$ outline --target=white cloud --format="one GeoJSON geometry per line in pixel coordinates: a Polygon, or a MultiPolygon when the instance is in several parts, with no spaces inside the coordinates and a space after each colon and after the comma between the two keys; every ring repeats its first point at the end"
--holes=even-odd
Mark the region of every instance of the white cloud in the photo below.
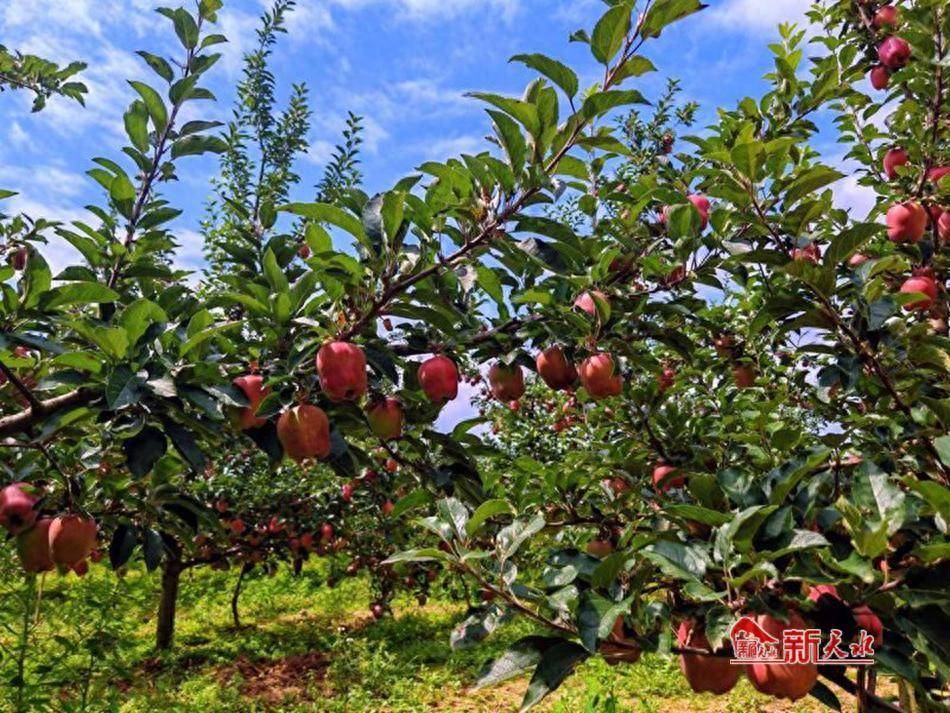
{"type": "Polygon", "coordinates": [[[876,193],[869,187],[858,184],[859,174],[850,174],[836,182],[832,187],[836,206],[850,211],[855,218],[862,219],[867,216],[877,201],[876,193]]]}
{"type": "Polygon", "coordinates": [[[331,159],[335,146],[333,142],[321,139],[317,139],[310,144],[304,158],[311,163],[321,166],[326,165],[331,159]]]}
{"type": "MultiPolygon", "coordinates": [[[[334,4],[345,9],[353,9],[373,4],[394,8],[400,19],[414,21],[427,21],[445,19],[476,11],[490,13],[508,23],[521,11],[521,0],[329,0],[334,4]]],[[[300,5],[306,7],[321,0],[307,0],[300,5]]]]}
{"type": "Polygon", "coordinates": [[[8,138],[11,143],[18,148],[22,149],[28,147],[30,140],[29,136],[25,130],[22,127],[19,122],[14,121],[10,128],[8,135],[8,138]]]}
{"type": "Polygon", "coordinates": [[[204,243],[203,236],[195,230],[184,228],[172,228],[171,233],[179,244],[175,252],[173,260],[175,267],[192,270],[199,270],[204,266],[203,249],[204,243]]]}
{"type": "Polygon", "coordinates": [[[779,23],[794,21],[801,25],[805,25],[805,13],[812,4],[812,0],[727,0],[713,6],[708,12],[707,19],[712,20],[724,27],[739,30],[773,33],[779,23]]]}
{"type": "Polygon", "coordinates": [[[465,135],[461,136],[437,139],[418,144],[417,148],[425,159],[442,160],[452,157],[456,157],[463,153],[476,154],[490,147],[482,135],[465,135]]]}
{"type": "Polygon", "coordinates": [[[576,25],[580,23],[589,23],[592,17],[597,17],[597,12],[603,13],[604,7],[600,0],[564,0],[557,8],[553,14],[554,19],[569,25],[576,25]]]}

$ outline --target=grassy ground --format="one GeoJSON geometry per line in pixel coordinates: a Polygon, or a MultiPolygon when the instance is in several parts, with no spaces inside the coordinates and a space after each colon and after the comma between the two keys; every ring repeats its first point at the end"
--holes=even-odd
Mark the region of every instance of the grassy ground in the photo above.
{"type": "MultiPolygon", "coordinates": [[[[527,684],[525,677],[482,692],[467,691],[484,661],[530,629],[524,624],[509,625],[476,650],[451,652],[447,635],[463,613],[463,606],[438,600],[421,608],[413,602],[399,601],[395,617],[374,623],[366,610],[365,582],[353,579],[332,590],[319,585],[319,575],[306,573],[296,578],[286,573],[248,581],[241,603],[244,626],[237,631],[230,624],[229,598],[236,574],[196,571],[185,575],[181,595],[175,650],[157,657],[152,647],[157,578],[134,570],[120,581],[103,567],[96,567],[85,579],[50,577],[46,580],[41,624],[34,634],[25,676],[51,695],[50,708],[76,710],[84,695],[88,709],[128,712],[183,711],[361,711],[515,711],[527,684]]],[[[726,697],[696,696],[690,692],[674,661],[653,655],[636,665],[612,669],[599,660],[590,661],[539,709],[561,713],[581,711],[637,711],[671,713],[691,711],[822,711],[810,698],[791,706],[756,694],[745,680],[726,697]]],[[[0,644],[10,646],[14,634],[0,630],[0,644]]]]}

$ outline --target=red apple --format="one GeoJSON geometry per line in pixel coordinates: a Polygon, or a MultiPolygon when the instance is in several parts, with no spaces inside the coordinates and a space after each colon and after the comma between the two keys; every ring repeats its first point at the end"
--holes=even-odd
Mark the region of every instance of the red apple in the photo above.
{"type": "Polygon", "coordinates": [[[574,384],[578,377],[578,373],[574,365],[568,360],[560,346],[554,345],[546,349],[536,357],[536,365],[538,373],[550,389],[557,390],[566,389],[574,384]]]}
{"type": "Polygon", "coordinates": [[[705,230],[708,224],[709,216],[710,202],[705,196],[698,194],[692,194],[687,196],[687,200],[695,207],[699,214],[701,219],[701,231],[705,230]]]}
{"type": "Polygon", "coordinates": [[[735,345],[735,340],[729,333],[715,337],[713,342],[714,348],[718,356],[722,358],[730,358],[733,356],[733,352],[735,345]]]}
{"type": "Polygon", "coordinates": [[[450,359],[442,355],[437,355],[425,361],[420,367],[418,373],[419,383],[429,400],[438,403],[443,403],[456,398],[458,393],[459,374],[455,363],[450,359]]]}
{"type": "Polygon", "coordinates": [[[950,240],[950,210],[943,210],[937,221],[938,236],[943,240],[950,240]]]}
{"type": "Polygon", "coordinates": [[[675,474],[679,471],[675,466],[669,465],[661,462],[656,465],[652,474],[652,478],[654,489],[659,493],[665,493],[673,488],[679,488],[685,486],[686,478],[681,474],[675,474]]]}
{"type": "Polygon", "coordinates": [[[28,259],[28,248],[21,246],[14,249],[9,256],[9,264],[17,271],[25,270],[28,259]]]}
{"type": "Polygon", "coordinates": [[[883,170],[889,179],[893,179],[897,178],[898,174],[896,169],[907,164],[910,159],[906,150],[902,148],[892,148],[886,152],[883,161],[883,170]]]}
{"type": "Polygon", "coordinates": [[[27,483],[19,482],[7,486],[0,491],[0,525],[8,530],[12,535],[16,535],[32,527],[37,518],[36,506],[40,499],[34,486],[27,483]]]}
{"type": "Polygon", "coordinates": [[[664,368],[662,371],[657,380],[659,390],[662,392],[672,387],[675,381],[676,372],[670,368],[664,368]]]}
{"type": "MultiPolygon", "coordinates": [[[[794,701],[806,696],[814,686],[818,675],[817,665],[813,664],[755,663],[746,666],[746,673],[753,686],[761,692],[779,698],[784,698],[794,701]]],[[[759,626],[781,642],[782,632],[788,629],[808,629],[807,624],[797,612],[790,612],[788,622],[786,623],[767,614],[762,614],[752,617],[759,626]]]]}
{"type": "Polygon", "coordinates": [[[878,57],[882,65],[890,69],[898,69],[904,67],[910,59],[911,51],[909,44],[902,38],[895,36],[891,36],[884,40],[878,47],[878,57]]]}
{"type": "Polygon", "coordinates": [[[889,84],[890,72],[888,68],[882,65],[877,65],[871,69],[869,76],[870,82],[873,88],[877,90],[882,90],[887,88],[889,84]]]}
{"type": "Polygon", "coordinates": [[[929,310],[937,299],[938,291],[937,285],[933,277],[926,274],[916,274],[904,281],[899,292],[907,294],[922,293],[924,297],[904,305],[904,310],[909,311],[924,311],[929,310]]]}
{"type": "MultiPolygon", "coordinates": [[[[709,692],[718,695],[725,694],[734,687],[742,673],[742,667],[731,664],[728,657],[706,656],[699,654],[683,653],[680,657],[680,668],[695,693],[709,692]]],[[[677,631],[677,641],[680,647],[690,647],[711,650],[711,645],[702,628],[690,619],[681,623],[677,631]]]]}
{"type": "Polygon", "coordinates": [[[622,615],[614,622],[610,636],[598,645],[598,651],[608,665],[615,666],[621,663],[636,663],[643,652],[634,638],[628,638],[624,623],[624,619],[622,615]]]}
{"type": "Polygon", "coordinates": [[[613,552],[614,548],[611,542],[608,540],[597,539],[599,540],[592,540],[587,543],[586,549],[587,553],[600,558],[606,557],[613,552]]]}
{"type": "Polygon", "coordinates": [[[50,557],[55,564],[73,568],[88,557],[96,543],[98,529],[95,520],[72,514],[57,517],[50,524],[48,534],[49,539],[50,557]]]}
{"type": "Polygon", "coordinates": [[[392,397],[376,399],[367,409],[367,418],[371,429],[377,437],[385,441],[401,438],[404,418],[402,407],[397,399],[392,397]]]}
{"type": "Polygon", "coordinates": [[[822,597],[830,597],[841,602],[841,598],[834,585],[810,585],[808,588],[808,592],[807,596],[809,600],[817,603],[822,597]]]}
{"type": "Polygon", "coordinates": [[[321,387],[332,401],[357,401],[367,390],[367,376],[365,355],[360,347],[348,342],[334,341],[323,345],[317,353],[316,364],[321,387]]]}
{"type": "Polygon", "coordinates": [[[883,625],[879,617],[866,605],[858,605],[853,608],[852,611],[857,627],[864,630],[873,637],[876,646],[880,646],[883,642],[883,625]]]}
{"type": "Polygon", "coordinates": [[[320,530],[320,540],[324,543],[328,543],[333,540],[334,534],[334,529],[331,523],[322,523],[320,530]]]}
{"type": "Polygon", "coordinates": [[[619,395],[622,390],[622,380],[620,375],[615,373],[615,366],[612,357],[605,353],[597,353],[587,358],[581,365],[579,372],[581,382],[593,400],[597,400],[611,396],[619,395]]]}
{"type": "Polygon", "coordinates": [[[592,317],[597,317],[597,304],[596,300],[600,300],[604,302],[608,301],[607,296],[602,292],[598,290],[591,290],[593,291],[583,293],[576,298],[574,302],[575,307],[585,312],[592,317]]]}
{"type": "Polygon", "coordinates": [[[898,243],[916,243],[922,238],[926,230],[928,219],[927,213],[919,203],[909,201],[893,205],[887,212],[886,219],[889,240],[898,243]]]}
{"type": "Polygon", "coordinates": [[[257,417],[256,413],[263,399],[270,393],[270,389],[263,386],[264,380],[262,376],[255,374],[236,377],[232,383],[243,392],[248,400],[249,406],[238,409],[235,413],[235,418],[238,428],[245,430],[260,427],[266,423],[266,419],[257,417]]]}
{"type": "Polygon", "coordinates": [[[850,257],[848,261],[848,265],[853,268],[858,267],[864,263],[868,260],[868,256],[861,253],[855,253],[850,257]]]}
{"type": "Polygon", "coordinates": [[[940,181],[943,176],[950,174],[950,166],[941,166],[932,168],[927,171],[927,179],[935,183],[940,181]]]}
{"type": "Polygon", "coordinates": [[[889,5],[885,5],[878,9],[873,19],[873,25],[879,29],[888,26],[894,27],[899,23],[899,11],[895,6],[889,5]]]}
{"type": "Polygon", "coordinates": [[[55,567],[50,555],[49,531],[52,520],[48,518],[40,518],[33,527],[20,534],[17,538],[17,551],[24,571],[34,573],[49,571],[55,567]]]}
{"type": "Polygon", "coordinates": [[[488,378],[491,391],[494,397],[500,401],[517,401],[525,393],[525,384],[521,366],[516,364],[507,365],[501,362],[496,362],[489,370],[488,378]]]}
{"type": "Polygon", "coordinates": [[[801,248],[793,248],[791,251],[790,256],[792,260],[801,260],[816,264],[820,261],[821,253],[819,246],[812,242],[801,248]]]}
{"type": "Polygon", "coordinates": [[[754,386],[756,378],[756,370],[750,365],[743,364],[737,365],[732,368],[733,379],[736,387],[741,389],[750,388],[754,386]]]}
{"type": "Polygon", "coordinates": [[[308,244],[302,244],[298,249],[297,253],[300,258],[306,260],[311,256],[311,250],[308,244]]]}
{"type": "Polygon", "coordinates": [[[277,421],[277,434],[287,456],[297,462],[313,458],[322,459],[329,455],[331,450],[329,421],[326,414],[321,408],[305,403],[293,407],[283,412],[277,421]]]}

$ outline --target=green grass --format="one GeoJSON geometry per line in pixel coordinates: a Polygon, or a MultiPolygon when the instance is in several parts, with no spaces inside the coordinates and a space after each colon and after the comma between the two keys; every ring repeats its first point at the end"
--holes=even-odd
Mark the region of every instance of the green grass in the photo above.
{"type": "MultiPolygon", "coordinates": [[[[436,599],[421,608],[411,600],[397,600],[394,616],[375,623],[367,613],[368,589],[363,579],[347,579],[333,590],[323,586],[319,567],[295,577],[284,571],[271,578],[250,578],[241,599],[242,629],[232,628],[228,601],[237,574],[197,570],[186,574],[182,582],[176,642],[172,651],[157,655],[153,647],[155,607],[159,577],[135,570],[120,579],[103,567],[97,567],[84,579],[47,577],[42,614],[31,645],[27,679],[51,697],[52,708],[78,710],[83,681],[90,680],[86,709],[142,713],[158,711],[330,711],[503,711],[516,709],[527,683],[525,677],[475,694],[466,691],[486,660],[532,629],[522,621],[505,626],[480,647],[453,653],[448,644],[449,631],[463,617],[464,605],[436,599]]],[[[767,710],[818,710],[814,703],[777,707],[743,681],[729,696],[719,699],[692,695],[674,660],[648,655],[639,664],[611,668],[599,659],[588,662],[539,709],[560,712],[624,710],[669,713],[706,710],[743,712],[767,710]]],[[[10,645],[13,634],[0,631],[0,643],[10,645]]],[[[9,624],[15,607],[8,607],[0,616],[9,624]]],[[[5,594],[15,585],[7,579],[0,587],[5,594]]],[[[10,666],[9,656],[0,665],[10,666]]]]}

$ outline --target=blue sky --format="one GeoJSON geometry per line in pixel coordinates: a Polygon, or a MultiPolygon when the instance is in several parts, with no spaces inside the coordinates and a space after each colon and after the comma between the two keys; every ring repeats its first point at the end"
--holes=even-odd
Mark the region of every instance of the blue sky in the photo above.
{"type": "MultiPolygon", "coordinates": [[[[442,159],[483,146],[489,122],[478,102],[462,95],[471,90],[519,93],[532,76],[526,68],[506,61],[518,52],[543,52],[571,64],[588,84],[600,74],[585,45],[566,42],[571,30],[591,27],[604,8],[602,0],[301,0],[277,49],[274,66],[283,96],[292,82],[305,81],[310,88],[314,116],[309,152],[297,165],[303,180],[295,199],[309,199],[349,109],[365,116],[366,136],[363,165],[368,191],[382,190],[426,159],[442,159]]],[[[118,157],[123,138],[121,114],[134,96],[125,79],[153,77],[133,51],[178,52],[177,42],[165,19],[154,13],[155,0],[6,0],[0,11],[0,43],[60,60],[82,59],[91,65],[84,77],[91,90],[85,110],[66,100],[54,100],[45,112],[31,116],[27,96],[5,95],[0,100],[0,186],[22,192],[4,207],[61,220],[82,217],[84,204],[98,201],[97,185],[83,174],[94,156],[118,157]]],[[[650,98],[672,75],[682,80],[685,97],[701,103],[700,124],[712,117],[716,107],[762,91],[761,76],[772,66],[766,44],[777,37],[775,26],[781,19],[802,18],[808,0],[710,0],[711,8],[682,22],[645,50],[660,70],[636,85],[650,98]]],[[[219,103],[193,103],[188,117],[227,119],[244,51],[252,47],[262,0],[226,0],[219,27],[229,39],[222,62],[208,76],[219,103]]],[[[200,268],[201,248],[197,230],[216,163],[213,158],[187,160],[179,166],[180,184],[165,191],[185,212],[176,226],[183,246],[177,258],[184,267],[200,268]]],[[[68,260],[68,246],[54,245],[51,257],[56,267],[68,260]]]]}

